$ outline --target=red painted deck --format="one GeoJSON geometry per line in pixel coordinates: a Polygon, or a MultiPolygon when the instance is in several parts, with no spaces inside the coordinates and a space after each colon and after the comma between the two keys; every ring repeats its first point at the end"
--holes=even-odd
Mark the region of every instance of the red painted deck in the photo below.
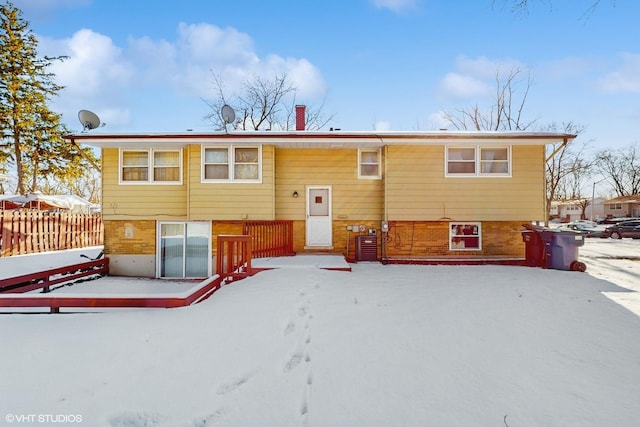
{"type": "MultiPolygon", "coordinates": [[[[172,308],[188,306],[206,300],[225,283],[234,282],[264,270],[279,268],[314,268],[343,271],[351,271],[351,267],[341,255],[297,255],[268,258],[261,258],[254,260],[254,264],[234,265],[228,266],[235,274],[227,272],[222,275],[217,274],[184,292],[173,295],[165,294],[133,295],[129,296],[123,295],[98,294],[94,295],[81,294],[82,284],[75,284],[80,291],[77,295],[65,293],[48,292],[49,287],[54,284],[60,284],[103,271],[86,272],[88,268],[108,264],[108,260],[92,261],[43,272],[5,279],[5,291],[1,291],[3,280],[0,280],[0,308],[45,308],[54,313],[59,313],[61,308],[77,309],[90,308],[172,308]],[[48,291],[41,293],[32,293],[39,287],[48,291]],[[11,289],[7,287],[22,284],[21,288],[11,289]],[[66,277],[59,277],[62,273],[66,277]]],[[[239,256],[236,260],[242,260],[244,256],[239,256]]]]}

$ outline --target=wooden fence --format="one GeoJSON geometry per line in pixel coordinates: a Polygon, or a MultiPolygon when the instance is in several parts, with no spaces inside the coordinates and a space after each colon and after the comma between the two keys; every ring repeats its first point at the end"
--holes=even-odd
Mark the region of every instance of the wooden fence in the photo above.
{"type": "Polygon", "coordinates": [[[5,257],[9,256],[104,245],[104,236],[102,218],[100,214],[77,214],[65,212],[46,212],[31,210],[8,210],[0,212],[0,256],[5,257]]]}

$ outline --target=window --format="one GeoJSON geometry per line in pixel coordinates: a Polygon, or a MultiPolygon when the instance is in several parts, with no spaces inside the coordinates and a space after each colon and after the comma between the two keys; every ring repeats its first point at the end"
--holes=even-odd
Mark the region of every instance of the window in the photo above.
{"type": "Polygon", "coordinates": [[[224,147],[203,147],[203,164],[202,181],[249,182],[261,182],[261,147],[222,146],[224,147]]]}
{"type": "Polygon", "coordinates": [[[168,183],[170,184],[181,183],[181,150],[166,150],[142,149],[140,150],[120,150],[120,156],[121,170],[120,183],[142,184],[149,183],[168,183]]]}
{"type": "Polygon", "coordinates": [[[211,227],[209,222],[163,222],[158,224],[158,249],[157,260],[159,264],[159,277],[168,278],[202,278],[210,276],[211,246],[211,227]]]}
{"type": "Polygon", "coordinates": [[[447,174],[468,174],[475,175],[476,171],[475,148],[448,148],[447,155],[447,174]]]}
{"type": "Polygon", "coordinates": [[[614,203],[610,205],[610,210],[622,210],[622,203],[614,203]]]}
{"type": "Polygon", "coordinates": [[[480,170],[481,174],[496,174],[505,175],[509,173],[509,151],[507,147],[499,148],[486,148],[480,147],[480,170]]]}
{"type": "Polygon", "coordinates": [[[451,251],[458,251],[481,250],[481,223],[450,223],[450,231],[449,238],[451,251]]]}
{"type": "Polygon", "coordinates": [[[381,179],[381,151],[378,149],[358,149],[358,179],[381,179]]]}
{"type": "Polygon", "coordinates": [[[494,176],[510,176],[511,172],[510,147],[491,147],[478,146],[474,147],[446,147],[446,170],[445,175],[449,177],[460,176],[460,177],[477,176],[487,177],[494,176]]]}

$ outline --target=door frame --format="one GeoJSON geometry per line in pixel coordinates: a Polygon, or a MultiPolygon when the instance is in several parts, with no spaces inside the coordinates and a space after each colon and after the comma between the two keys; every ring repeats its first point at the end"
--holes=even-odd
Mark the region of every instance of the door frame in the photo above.
{"type": "Polygon", "coordinates": [[[305,193],[306,194],[305,207],[306,212],[305,229],[305,248],[333,248],[332,217],[332,185],[307,185],[305,193]],[[311,225],[310,218],[311,220],[310,209],[310,194],[312,190],[320,190],[318,189],[327,190],[328,204],[327,227],[324,231],[328,238],[328,244],[310,244],[309,239],[309,228],[311,225]]]}
{"type": "Polygon", "coordinates": [[[185,276],[186,260],[186,249],[187,229],[189,224],[206,224],[208,228],[207,239],[208,243],[207,256],[207,277],[211,277],[212,273],[212,260],[211,256],[212,250],[212,238],[211,234],[212,226],[211,221],[200,221],[160,220],[156,222],[156,278],[165,279],[180,279],[175,277],[166,277],[161,275],[163,258],[162,253],[162,225],[171,224],[178,224],[183,225],[183,260],[182,258],[183,266],[183,279],[189,279],[192,277],[185,276]]]}

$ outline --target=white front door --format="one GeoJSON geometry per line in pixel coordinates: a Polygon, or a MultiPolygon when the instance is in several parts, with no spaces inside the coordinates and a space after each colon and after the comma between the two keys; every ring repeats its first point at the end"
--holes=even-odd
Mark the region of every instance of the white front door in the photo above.
{"type": "Polygon", "coordinates": [[[332,247],[332,241],[331,199],[331,186],[308,186],[306,191],[307,195],[306,235],[306,246],[311,247],[332,247]]]}

